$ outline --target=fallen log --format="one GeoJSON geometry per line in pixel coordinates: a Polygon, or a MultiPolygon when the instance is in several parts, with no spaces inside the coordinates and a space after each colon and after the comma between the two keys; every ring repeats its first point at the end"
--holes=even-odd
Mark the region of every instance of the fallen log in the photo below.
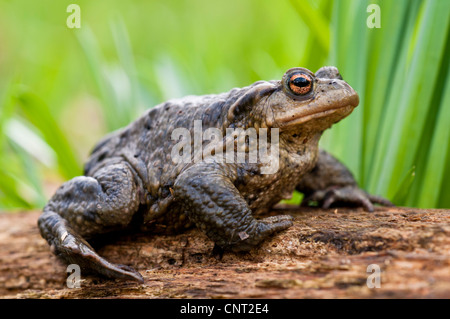
{"type": "Polygon", "coordinates": [[[145,279],[145,284],[108,280],[81,274],[81,288],[68,288],[66,266],[60,263],[51,253],[47,244],[40,236],[36,224],[40,212],[28,212],[13,214],[0,214],[0,298],[450,298],[450,210],[428,210],[409,208],[378,207],[374,213],[365,212],[361,209],[340,208],[336,209],[300,208],[289,206],[281,206],[270,214],[290,214],[295,217],[294,226],[263,243],[259,248],[247,253],[237,253],[226,252],[220,261],[212,255],[213,243],[195,228],[178,235],[124,234],[117,237],[109,236],[98,249],[99,254],[113,262],[130,265],[142,273],[145,279]]]}

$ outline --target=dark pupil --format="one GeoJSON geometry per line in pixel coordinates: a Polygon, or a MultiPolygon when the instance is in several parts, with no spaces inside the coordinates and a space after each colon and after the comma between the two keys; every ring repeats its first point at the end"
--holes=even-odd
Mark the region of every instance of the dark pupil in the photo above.
{"type": "Polygon", "coordinates": [[[303,77],[296,77],[292,82],[292,84],[298,87],[305,87],[310,85],[310,81],[303,77]]]}

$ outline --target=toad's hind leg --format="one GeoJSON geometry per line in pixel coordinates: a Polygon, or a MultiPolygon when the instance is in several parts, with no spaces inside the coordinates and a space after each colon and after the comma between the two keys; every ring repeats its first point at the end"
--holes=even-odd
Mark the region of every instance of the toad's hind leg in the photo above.
{"type": "Polygon", "coordinates": [[[53,252],[67,264],[78,264],[82,271],[101,274],[107,277],[143,281],[142,275],[130,267],[111,263],[98,255],[85,239],[92,236],[124,228],[130,223],[134,214],[139,209],[139,192],[138,183],[127,163],[121,163],[108,166],[99,170],[93,177],[80,176],[68,181],[59,188],[44,209],[43,214],[39,217],[38,224],[42,237],[47,240],[53,252]]]}

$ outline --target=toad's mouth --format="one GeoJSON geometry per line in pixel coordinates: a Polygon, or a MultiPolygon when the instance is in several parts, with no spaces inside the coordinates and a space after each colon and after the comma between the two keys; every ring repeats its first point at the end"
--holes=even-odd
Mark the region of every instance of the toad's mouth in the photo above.
{"type": "Polygon", "coordinates": [[[319,101],[313,101],[308,107],[304,107],[289,114],[283,116],[277,119],[277,121],[281,127],[291,126],[300,124],[316,119],[329,116],[334,113],[337,112],[341,113],[343,118],[344,117],[351,113],[354,108],[359,104],[359,96],[355,94],[346,97],[334,103],[321,105],[317,105],[319,101]]]}

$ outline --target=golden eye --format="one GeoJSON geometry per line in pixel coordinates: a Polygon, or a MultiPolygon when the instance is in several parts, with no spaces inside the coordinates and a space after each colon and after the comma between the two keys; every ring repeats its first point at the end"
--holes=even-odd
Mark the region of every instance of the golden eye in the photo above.
{"type": "Polygon", "coordinates": [[[294,94],[299,95],[304,95],[310,92],[312,88],[312,78],[308,75],[304,73],[294,73],[290,78],[288,83],[290,89],[294,94]]]}

